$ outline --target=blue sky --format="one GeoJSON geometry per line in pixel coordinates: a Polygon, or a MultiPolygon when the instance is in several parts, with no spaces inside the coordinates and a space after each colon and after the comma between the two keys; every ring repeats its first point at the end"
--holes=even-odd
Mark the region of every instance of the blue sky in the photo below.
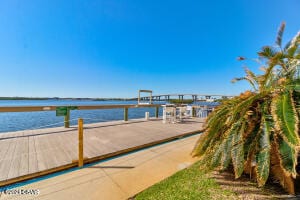
{"type": "MultiPolygon", "coordinates": [[[[251,58],[256,58],[256,53],[263,45],[274,44],[278,28],[282,21],[286,21],[287,26],[284,37],[285,43],[300,30],[300,0],[219,0],[211,1],[139,0],[63,0],[42,1],[38,0],[2,0],[0,4],[0,96],[54,97],[135,97],[139,89],[152,89],[154,94],[177,93],[238,94],[249,87],[243,82],[233,84],[229,81],[234,77],[239,77],[243,75],[243,63],[237,61],[236,57],[240,55],[251,58]]],[[[258,69],[257,64],[249,62],[250,69],[258,69]]]]}

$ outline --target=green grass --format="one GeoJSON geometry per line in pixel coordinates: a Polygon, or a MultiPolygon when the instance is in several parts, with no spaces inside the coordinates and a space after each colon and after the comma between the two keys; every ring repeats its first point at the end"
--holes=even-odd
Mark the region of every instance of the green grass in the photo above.
{"type": "Polygon", "coordinates": [[[191,99],[171,99],[170,98],[169,103],[176,104],[189,104],[193,103],[193,100],[191,99]]]}
{"type": "Polygon", "coordinates": [[[156,184],[142,192],[138,194],[135,198],[135,200],[156,200],[160,199],[169,200],[197,200],[222,199],[227,199],[225,200],[233,199],[237,199],[237,195],[231,191],[227,190],[222,190],[215,180],[207,177],[207,171],[200,170],[199,167],[200,163],[198,162],[188,168],[178,172],[172,176],[156,184]]]}

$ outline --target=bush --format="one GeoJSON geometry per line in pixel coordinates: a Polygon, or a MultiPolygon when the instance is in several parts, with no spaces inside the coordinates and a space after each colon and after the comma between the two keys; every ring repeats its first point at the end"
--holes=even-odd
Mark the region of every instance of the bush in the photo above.
{"type": "MultiPolygon", "coordinates": [[[[294,184],[297,174],[296,168],[297,164],[297,158],[300,146],[299,127],[299,113],[296,108],[299,106],[300,86],[299,72],[300,60],[300,51],[299,47],[300,39],[300,31],[283,49],[281,43],[285,24],[283,23],[279,30],[276,42],[277,47],[270,46],[266,46],[258,53],[259,59],[263,64],[262,69],[264,73],[260,75],[255,74],[247,68],[245,68],[246,76],[241,78],[234,79],[233,82],[241,80],[247,80],[254,89],[251,91],[246,91],[238,96],[231,99],[225,100],[215,110],[209,117],[206,122],[206,130],[201,138],[200,137],[193,151],[194,156],[201,156],[201,159],[206,161],[208,167],[222,170],[227,168],[231,164],[233,165],[235,177],[238,178],[244,173],[250,174],[257,182],[259,186],[263,186],[271,175],[280,182],[283,187],[291,194],[295,194],[294,184]]],[[[245,60],[245,57],[239,57],[239,60],[245,60]]]]}

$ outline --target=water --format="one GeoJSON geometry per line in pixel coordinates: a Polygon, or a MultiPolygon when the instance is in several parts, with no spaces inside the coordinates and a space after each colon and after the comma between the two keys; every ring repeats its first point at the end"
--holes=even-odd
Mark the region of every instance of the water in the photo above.
{"type": "MultiPolygon", "coordinates": [[[[64,126],[64,117],[62,116],[57,117],[55,111],[42,111],[40,112],[22,112],[0,113],[0,132],[9,132],[13,131],[33,129],[55,127],[64,126]]],[[[98,105],[121,104],[137,104],[137,101],[103,101],[81,100],[0,100],[0,106],[46,106],[79,105],[98,105]]],[[[76,125],[78,118],[83,118],[85,123],[92,123],[118,120],[122,120],[124,116],[124,109],[104,109],[102,110],[71,110],[70,119],[70,125],[76,125]]],[[[133,108],[128,110],[128,115],[129,119],[144,118],[145,116],[145,112],[149,112],[151,118],[155,116],[155,108],[133,108]]],[[[162,109],[159,109],[159,115],[162,116],[162,109]]],[[[164,103],[163,101],[158,103],[164,103]]]]}
{"type": "MultiPolygon", "coordinates": [[[[0,132],[7,132],[23,130],[43,128],[56,127],[60,127],[64,126],[64,117],[62,116],[57,117],[55,111],[43,111],[39,112],[22,112],[0,113],[0,132]]],[[[121,104],[137,104],[137,101],[103,101],[81,100],[54,100],[0,100],[0,106],[51,106],[74,105],[98,105],[121,104]]],[[[124,116],[124,109],[105,109],[101,110],[71,110],[70,119],[70,125],[76,125],[78,118],[83,118],[85,124],[92,123],[110,121],[119,120],[123,120],[124,116]]],[[[145,112],[149,112],[151,118],[155,116],[155,108],[133,108],[128,111],[128,119],[145,118],[145,112]]],[[[197,104],[214,106],[216,103],[202,102],[197,104]]],[[[159,116],[162,116],[162,110],[160,107],[159,112],[159,116]]],[[[158,102],[156,103],[163,104],[167,102],[158,102]]]]}

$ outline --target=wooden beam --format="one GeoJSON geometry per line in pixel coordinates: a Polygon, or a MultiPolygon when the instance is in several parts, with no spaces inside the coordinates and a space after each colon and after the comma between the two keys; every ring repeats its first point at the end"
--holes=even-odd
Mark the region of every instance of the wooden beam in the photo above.
{"type": "Polygon", "coordinates": [[[192,107],[192,117],[196,117],[196,108],[194,107],[192,107]]]}
{"type": "Polygon", "coordinates": [[[64,126],[65,128],[69,128],[70,124],[70,111],[71,110],[67,109],[67,114],[68,115],[64,116],[64,126]]]}
{"type": "MultiPolygon", "coordinates": [[[[103,109],[108,109],[127,108],[134,108],[153,107],[160,106],[163,104],[157,104],[153,105],[147,104],[143,104],[139,105],[135,104],[121,104],[117,105],[84,105],[76,106],[78,110],[84,110],[103,109]]],[[[0,105],[0,112],[27,112],[46,111],[55,111],[56,109],[56,107],[62,107],[60,106],[17,106],[1,107],[0,105]]]]}
{"type": "Polygon", "coordinates": [[[83,119],[79,118],[78,121],[78,167],[82,167],[84,163],[83,160],[83,119]]]}
{"type": "Polygon", "coordinates": [[[128,121],[128,108],[124,108],[124,121],[128,121]]]}
{"type": "Polygon", "coordinates": [[[139,92],[145,92],[152,93],[152,90],[139,90],[139,92]]]}
{"type": "Polygon", "coordinates": [[[56,106],[17,106],[11,107],[13,106],[8,106],[6,107],[0,107],[0,112],[25,112],[42,111],[52,111],[56,110],[56,106]]]}

